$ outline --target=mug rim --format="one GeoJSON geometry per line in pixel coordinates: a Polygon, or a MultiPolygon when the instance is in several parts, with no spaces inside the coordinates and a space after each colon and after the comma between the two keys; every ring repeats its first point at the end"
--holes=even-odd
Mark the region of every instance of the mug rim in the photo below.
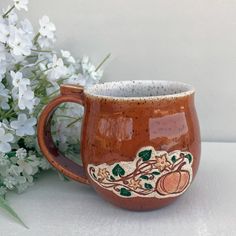
{"type": "Polygon", "coordinates": [[[191,85],[190,84],[179,81],[163,80],[125,80],[121,81],[111,81],[93,85],[93,86],[84,89],[84,93],[86,96],[98,99],[115,100],[129,101],[148,100],[161,100],[166,99],[168,100],[177,98],[181,98],[195,94],[195,88],[191,85]],[[143,96],[120,96],[108,95],[96,94],[95,91],[105,87],[111,86],[115,86],[119,85],[126,86],[134,83],[145,84],[155,84],[160,86],[164,86],[171,85],[180,86],[186,89],[186,91],[177,92],[177,93],[163,95],[143,96]]]}

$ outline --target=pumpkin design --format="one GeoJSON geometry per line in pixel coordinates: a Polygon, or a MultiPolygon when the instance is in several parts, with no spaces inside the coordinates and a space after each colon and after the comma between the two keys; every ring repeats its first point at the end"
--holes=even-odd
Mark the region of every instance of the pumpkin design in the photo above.
{"type": "Polygon", "coordinates": [[[171,172],[161,176],[157,182],[156,186],[156,190],[159,194],[163,195],[167,195],[179,193],[183,192],[188,185],[190,180],[190,176],[188,171],[184,170],[176,170],[178,171],[171,172]]]}
{"type": "Polygon", "coordinates": [[[92,180],[101,187],[111,191],[121,197],[129,198],[132,197],[153,197],[161,199],[162,198],[174,197],[180,195],[187,189],[191,182],[192,178],[192,167],[193,157],[191,153],[178,150],[172,151],[170,154],[165,151],[157,151],[153,147],[149,146],[139,150],[133,161],[123,161],[109,165],[106,162],[99,165],[88,164],[88,172],[91,179],[92,180]]]}

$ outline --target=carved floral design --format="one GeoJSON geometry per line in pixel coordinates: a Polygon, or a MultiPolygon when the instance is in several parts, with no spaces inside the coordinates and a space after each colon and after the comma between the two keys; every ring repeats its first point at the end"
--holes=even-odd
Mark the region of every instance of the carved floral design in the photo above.
{"type": "Polygon", "coordinates": [[[122,197],[151,197],[162,198],[178,196],[184,192],[190,184],[192,179],[192,167],[193,157],[191,153],[178,150],[168,153],[165,151],[156,151],[153,147],[149,146],[139,150],[133,161],[123,161],[110,165],[106,164],[106,163],[98,165],[88,165],[88,172],[92,180],[102,187],[113,192],[122,197]]]}

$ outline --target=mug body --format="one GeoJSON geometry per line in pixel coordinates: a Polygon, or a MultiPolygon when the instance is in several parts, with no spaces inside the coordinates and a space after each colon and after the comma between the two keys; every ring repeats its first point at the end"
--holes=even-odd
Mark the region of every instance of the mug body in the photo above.
{"type": "Polygon", "coordinates": [[[199,165],[200,155],[200,134],[198,121],[194,103],[194,89],[189,85],[180,82],[158,81],[123,81],[121,82],[112,82],[96,85],[84,91],[85,97],[84,105],[85,109],[81,138],[81,154],[84,167],[89,181],[96,191],[105,199],[120,207],[132,210],[149,210],[162,207],[170,203],[187,190],[195,176],[199,165]]]}

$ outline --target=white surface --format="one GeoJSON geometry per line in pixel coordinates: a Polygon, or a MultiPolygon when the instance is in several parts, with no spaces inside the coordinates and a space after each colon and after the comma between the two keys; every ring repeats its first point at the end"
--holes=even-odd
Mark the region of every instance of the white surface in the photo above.
{"type": "MultiPolygon", "coordinates": [[[[30,0],[28,17],[38,26],[38,18],[45,14],[49,15],[52,21],[56,23],[58,39],[57,47],[72,50],[74,55],[79,56],[83,54],[88,54],[98,63],[107,53],[111,52],[113,57],[107,65],[104,80],[156,79],[177,80],[193,84],[197,91],[197,106],[202,129],[202,136],[204,140],[227,141],[236,141],[236,127],[235,123],[236,111],[235,93],[236,89],[236,4],[236,0],[150,0],[146,1],[136,0],[101,0],[97,1],[87,0],[39,0],[30,0]]],[[[0,0],[0,7],[10,4],[11,0],[0,0]]]]}
{"type": "Polygon", "coordinates": [[[30,228],[29,231],[11,220],[11,218],[0,212],[0,236],[7,236],[20,235],[25,236],[30,235],[37,236],[41,235],[48,236],[66,236],[77,235],[85,236],[89,235],[102,236],[122,236],[126,235],[133,236],[142,235],[149,236],[166,235],[217,236],[222,235],[226,236],[236,235],[236,190],[235,185],[236,173],[235,169],[236,163],[235,153],[236,147],[236,143],[204,143],[203,145],[201,165],[197,176],[194,182],[188,191],[173,204],[165,208],[149,212],[131,212],[117,208],[105,202],[89,187],[81,184],[64,182],[60,181],[54,173],[45,174],[36,185],[23,194],[18,196],[14,194],[9,195],[9,200],[11,204],[21,216],[30,228]]]}

